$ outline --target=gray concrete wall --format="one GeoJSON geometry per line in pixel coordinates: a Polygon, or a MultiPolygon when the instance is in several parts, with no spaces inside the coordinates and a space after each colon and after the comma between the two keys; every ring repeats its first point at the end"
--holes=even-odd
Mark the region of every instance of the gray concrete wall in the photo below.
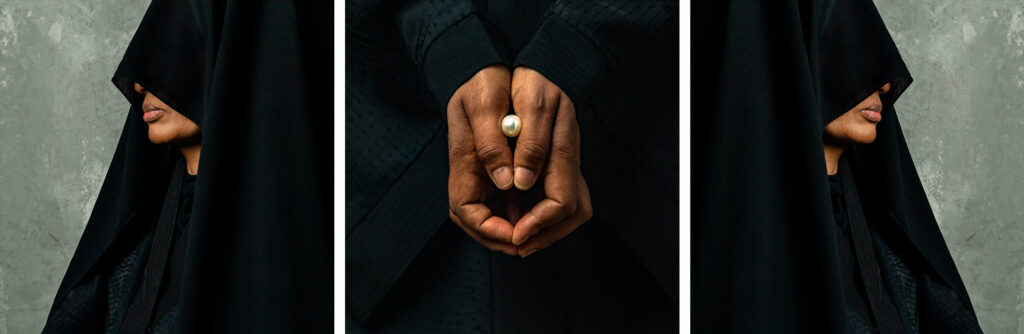
{"type": "Polygon", "coordinates": [[[875,0],[877,5],[915,80],[896,105],[908,144],[936,217],[986,333],[1024,333],[1024,2],[1017,0],[875,0]]]}
{"type": "MultiPolygon", "coordinates": [[[[149,1],[71,0],[0,0],[0,333],[38,333],[95,200],[127,110],[127,104],[108,81],[149,1]]],[[[897,103],[906,136],[936,215],[986,333],[1024,333],[1024,163],[1024,4],[1017,0],[880,0],[876,2],[916,81],[897,103]]]]}
{"type": "Polygon", "coordinates": [[[0,334],[37,333],[41,330],[54,295],[74,251],[100,187],[128,110],[127,102],[109,81],[149,2],[145,1],[77,0],[0,0],[0,334]]]}

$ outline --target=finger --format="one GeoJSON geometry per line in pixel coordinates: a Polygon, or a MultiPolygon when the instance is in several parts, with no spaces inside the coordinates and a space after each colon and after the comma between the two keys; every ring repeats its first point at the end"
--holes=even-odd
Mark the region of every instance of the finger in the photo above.
{"type": "Polygon", "coordinates": [[[477,163],[473,135],[461,100],[454,99],[448,103],[446,115],[447,119],[448,131],[447,135],[449,155],[450,172],[453,173],[458,169],[470,169],[477,163]]]}
{"type": "Polygon", "coordinates": [[[507,114],[509,107],[509,100],[507,91],[502,94],[492,94],[485,92],[476,97],[480,99],[472,105],[467,105],[466,111],[473,134],[476,151],[479,158],[493,183],[500,189],[507,190],[513,186],[512,152],[508,144],[508,140],[501,130],[500,123],[502,118],[507,114]]]}
{"type": "Polygon", "coordinates": [[[453,211],[450,211],[450,219],[468,235],[478,243],[492,251],[498,251],[508,255],[517,255],[517,250],[516,246],[511,244],[495,241],[485,238],[463,224],[463,223],[453,211]]]}
{"type": "MultiPolygon", "coordinates": [[[[472,230],[480,236],[496,241],[511,243],[514,226],[505,219],[495,216],[491,209],[481,202],[487,195],[488,186],[480,185],[486,179],[474,173],[459,172],[454,169],[449,177],[449,205],[451,210],[459,219],[464,227],[472,230]]],[[[482,173],[482,169],[478,168],[478,173],[482,173]]]]}
{"type": "MultiPolygon", "coordinates": [[[[450,103],[447,115],[448,120],[449,174],[448,184],[449,206],[453,210],[469,203],[479,203],[487,197],[489,187],[482,187],[480,183],[483,172],[476,155],[474,148],[472,134],[465,114],[461,107],[461,103],[450,103]]],[[[462,214],[461,218],[465,219],[464,213],[456,212],[458,214],[462,214]]]]}
{"type": "Polygon", "coordinates": [[[523,123],[521,133],[517,140],[513,159],[515,168],[514,183],[517,189],[524,190],[530,189],[538,179],[539,174],[548,158],[549,149],[551,144],[552,125],[558,105],[558,96],[549,90],[545,92],[527,92],[517,94],[513,99],[513,110],[520,118],[523,123]]]}
{"type": "Polygon", "coordinates": [[[489,239],[508,243],[512,242],[513,225],[503,218],[494,215],[488,207],[482,204],[476,203],[469,203],[453,208],[454,211],[467,228],[471,229],[478,234],[489,239]]]}
{"type": "Polygon", "coordinates": [[[480,183],[487,179],[481,176],[484,172],[472,148],[472,133],[460,103],[450,103],[447,117],[449,126],[448,136],[449,142],[449,160],[450,170],[448,187],[450,211],[460,220],[463,229],[471,229],[479,236],[497,241],[510,243],[513,229],[512,225],[506,220],[494,216],[490,209],[482,203],[487,197],[491,188],[480,183]]]}
{"type": "Polygon", "coordinates": [[[579,167],[579,129],[575,117],[575,111],[571,103],[560,104],[558,114],[556,118],[552,138],[551,150],[543,176],[544,193],[545,197],[517,222],[513,234],[512,242],[517,245],[521,244],[544,228],[552,225],[565,219],[577,211],[578,201],[578,179],[581,178],[579,167]]]}
{"type": "Polygon", "coordinates": [[[538,251],[549,247],[557,241],[567,236],[578,227],[592,218],[593,210],[590,200],[589,190],[581,174],[578,180],[580,187],[579,205],[580,209],[570,217],[563,221],[544,229],[527,241],[518,246],[518,254],[524,258],[538,251]]]}

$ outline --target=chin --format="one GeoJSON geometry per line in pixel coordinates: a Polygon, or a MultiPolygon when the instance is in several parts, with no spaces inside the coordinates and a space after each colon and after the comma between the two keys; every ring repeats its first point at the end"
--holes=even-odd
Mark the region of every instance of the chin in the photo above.
{"type": "Polygon", "coordinates": [[[200,134],[198,128],[193,125],[192,127],[169,126],[165,124],[150,123],[148,131],[148,138],[153,144],[162,145],[175,145],[189,144],[199,140],[200,134]]]}
{"type": "Polygon", "coordinates": [[[850,141],[856,144],[870,144],[874,142],[877,136],[877,134],[874,127],[872,125],[871,129],[864,129],[848,136],[850,141]]]}
{"type": "Polygon", "coordinates": [[[151,126],[148,132],[149,139],[153,144],[162,145],[172,144],[178,141],[178,136],[172,131],[161,131],[167,129],[162,129],[158,127],[151,126]]]}
{"type": "Polygon", "coordinates": [[[154,131],[150,131],[148,136],[150,141],[154,144],[160,145],[169,144],[172,140],[167,136],[157,133],[152,132],[154,131]]]}

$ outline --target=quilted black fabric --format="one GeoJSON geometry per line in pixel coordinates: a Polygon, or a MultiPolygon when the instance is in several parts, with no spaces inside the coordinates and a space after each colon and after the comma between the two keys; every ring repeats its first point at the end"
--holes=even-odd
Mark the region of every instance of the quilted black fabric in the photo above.
{"type": "MultiPolygon", "coordinates": [[[[111,268],[96,268],[94,276],[88,283],[80,285],[72,289],[65,300],[51,315],[44,333],[119,333],[127,310],[134,299],[143,279],[144,268],[150,252],[154,236],[154,227],[151,223],[141,236],[133,241],[135,245],[123,254],[113,254],[122,258],[111,268]]],[[[165,285],[165,291],[156,312],[157,317],[150,329],[150,333],[175,333],[178,310],[176,295],[180,286],[180,269],[182,265],[188,219],[191,212],[191,203],[196,176],[186,175],[179,201],[179,212],[174,233],[171,266],[178,271],[169,273],[170,278],[165,285]]]]}
{"type": "Polygon", "coordinates": [[[108,333],[117,333],[124,318],[125,312],[132,301],[141,282],[143,270],[149,252],[153,237],[153,231],[150,230],[130,253],[123,258],[118,265],[109,275],[107,282],[108,303],[107,308],[106,327],[108,333]]]}
{"type": "Polygon", "coordinates": [[[105,279],[98,275],[85,283],[69,291],[63,303],[53,311],[42,333],[46,334],[73,333],[104,333],[105,294],[103,294],[105,279]]]}
{"type": "Polygon", "coordinates": [[[491,312],[490,251],[478,245],[451,222],[443,225],[381,303],[374,314],[366,323],[364,327],[374,333],[491,333],[491,312]]]}
{"type": "MultiPolygon", "coordinates": [[[[887,293],[900,316],[905,333],[911,334],[924,333],[982,333],[970,312],[952,288],[939,280],[913,251],[906,239],[900,239],[893,227],[879,226],[887,220],[876,218],[871,221],[871,231],[872,245],[877,259],[878,269],[884,281],[887,293]]],[[[862,298],[849,300],[845,312],[847,323],[844,334],[865,334],[878,332],[867,319],[867,311],[862,298]]],[[[842,239],[850,237],[843,231],[848,231],[845,203],[842,199],[841,181],[834,175],[829,177],[840,247],[847,245],[842,239]]],[[[861,296],[863,291],[848,292],[847,296],[861,296]]],[[[846,285],[847,289],[856,289],[855,285],[846,285]]],[[[855,268],[842,268],[847,271],[855,268]]]]}

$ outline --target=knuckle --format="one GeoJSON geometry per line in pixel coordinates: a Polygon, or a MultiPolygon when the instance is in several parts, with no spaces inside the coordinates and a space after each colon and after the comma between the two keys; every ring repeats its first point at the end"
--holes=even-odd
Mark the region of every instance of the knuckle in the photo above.
{"type": "Polygon", "coordinates": [[[501,92],[497,90],[493,90],[488,93],[481,94],[477,102],[479,110],[485,110],[489,111],[494,110],[502,110],[507,109],[509,103],[507,94],[501,94],[501,92]]]}
{"type": "Polygon", "coordinates": [[[451,134],[449,134],[448,147],[450,156],[463,155],[472,152],[474,148],[472,143],[468,141],[455,139],[451,134]]]}
{"type": "Polygon", "coordinates": [[[574,200],[572,201],[568,201],[564,203],[561,204],[562,208],[562,211],[570,214],[573,213],[577,212],[578,208],[577,202],[574,200]]]}
{"type": "Polygon", "coordinates": [[[460,217],[465,219],[463,219],[464,224],[475,231],[479,232],[482,227],[486,221],[487,215],[485,211],[479,208],[464,210],[465,212],[460,217]]]}
{"type": "Polygon", "coordinates": [[[480,159],[486,163],[493,163],[498,161],[503,158],[505,154],[503,149],[500,144],[495,143],[491,141],[481,141],[480,146],[477,150],[477,155],[480,159]]]}
{"type": "Polygon", "coordinates": [[[452,169],[450,173],[455,173],[455,166],[462,166],[467,164],[471,165],[475,163],[476,156],[472,150],[465,151],[464,149],[460,151],[451,151],[449,155],[449,164],[452,169]]]}
{"type": "Polygon", "coordinates": [[[563,144],[553,144],[551,148],[551,155],[568,160],[572,161],[575,167],[580,165],[580,160],[578,156],[578,151],[573,147],[569,145],[563,144]]]}
{"type": "Polygon", "coordinates": [[[550,219],[554,221],[548,223],[557,223],[553,220],[560,220],[571,215],[576,212],[576,203],[572,202],[560,201],[552,201],[554,202],[551,207],[552,210],[550,219]]]}
{"type": "Polygon", "coordinates": [[[520,156],[527,164],[534,165],[538,165],[548,158],[548,148],[534,141],[523,141],[518,143],[517,150],[520,156]]]}
{"type": "Polygon", "coordinates": [[[448,188],[448,197],[449,211],[454,212],[456,211],[454,210],[459,204],[460,199],[459,190],[460,190],[457,184],[452,177],[449,177],[448,188]]]}
{"type": "Polygon", "coordinates": [[[546,89],[543,93],[544,94],[544,98],[548,101],[559,101],[561,97],[562,93],[561,90],[552,84],[551,86],[546,89]]]}
{"type": "Polygon", "coordinates": [[[516,110],[526,111],[530,112],[533,111],[544,110],[545,105],[546,103],[544,95],[535,92],[531,90],[524,91],[520,91],[512,97],[512,103],[516,110]]]}
{"type": "Polygon", "coordinates": [[[451,97],[450,97],[446,106],[446,111],[450,113],[454,112],[458,112],[458,106],[462,104],[464,92],[465,88],[461,87],[455,91],[451,97]]]}

